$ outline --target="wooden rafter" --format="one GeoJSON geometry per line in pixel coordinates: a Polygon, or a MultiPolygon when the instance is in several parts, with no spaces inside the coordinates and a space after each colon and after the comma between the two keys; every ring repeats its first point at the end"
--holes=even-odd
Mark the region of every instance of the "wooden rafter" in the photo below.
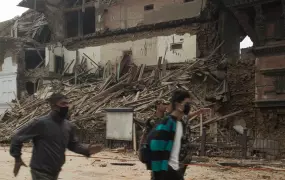
{"type": "Polygon", "coordinates": [[[246,33],[251,39],[255,44],[259,44],[260,42],[256,32],[253,26],[249,22],[249,17],[246,13],[239,10],[238,10],[231,8],[231,10],[234,14],[238,21],[241,26],[246,33]]]}

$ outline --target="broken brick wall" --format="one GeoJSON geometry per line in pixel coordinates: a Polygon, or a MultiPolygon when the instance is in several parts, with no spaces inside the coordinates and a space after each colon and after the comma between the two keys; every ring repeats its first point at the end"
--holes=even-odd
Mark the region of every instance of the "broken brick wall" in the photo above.
{"type": "MultiPolygon", "coordinates": [[[[119,29],[123,29],[127,28],[134,27],[145,24],[151,24],[176,20],[183,19],[198,17],[206,6],[206,4],[209,2],[205,0],[199,0],[187,2],[183,0],[164,0],[154,1],[146,0],[138,1],[130,0],[126,0],[122,2],[121,1],[109,6],[105,4],[99,6],[97,3],[96,7],[95,14],[94,13],[96,23],[94,28],[98,31],[99,30],[111,29],[109,30],[119,29]]],[[[48,21],[49,27],[52,32],[52,40],[60,41],[67,37],[66,12],[71,12],[76,14],[78,12],[71,9],[73,8],[67,9],[66,8],[63,0],[58,0],[60,1],[46,3],[44,13],[48,21]]]]}
{"type": "Polygon", "coordinates": [[[285,81],[284,74],[285,64],[285,60],[284,62],[285,55],[274,55],[269,56],[261,56],[256,59],[256,67],[258,71],[257,70],[256,77],[256,101],[269,101],[273,102],[274,101],[285,101],[285,81]]]}
{"type": "Polygon", "coordinates": [[[0,71],[2,71],[2,66],[4,62],[5,58],[10,57],[12,57],[12,61],[13,65],[16,65],[17,63],[17,58],[16,56],[19,50],[18,45],[19,47],[19,44],[14,42],[8,41],[1,41],[0,44],[0,71]]]}
{"type": "Polygon", "coordinates": [[[21,49],[17,55],[18,59],[17,57],[17,66],[18,64],[17,73],[17,94],[19,99],[20,99],[25,96],[24,95],[26,91],[25,78],[25,54],[24,49],[21,49]]]}
{"type": "Polygon", "coordinates": [[[199,32],[198,30],[197,35],[197,49],[198,49],[197,53],[197,57],[205,57],[211,54],[215,48],[219,45],[220,41],[218,33],[218,22],[208,22],[210,23],[206,23],[200,24],[199,32]]]}
{"type": "Polygon", "coordinates": [[[62,41],[65,37],[65,18],[63,10],[64,6],[64,1],[62,0],[58,0],[60,1],[54,1],[46,3],[44,13],[47,19],[48,23],[48,25],[52,33],[51,41],[52,40],[62,41]]]}
{"type": "Polygon", "coordinates": [[[194,17],[199,15],[203,8],[205,7],[206,1],[198,0],[190,2],[186,2],[183,0],[175,0],[177,1],[169,0],[161,0],[157,1],[147,0],[136,1],[132,0],[126,0],[117,4],[107,8],[107,13],[106,10],[103,14],[103,18],[105,22],[103,23],[104,28],[112,29],[122,29],[127,28],[134,27],[141,24],[153,24],[161,22],[165,22],[170,21],[194,17]]]}
{"type": "MultiPolygon", "coordinates": [[[[236,112],[234,111],[243,110],[244,112],[235,116],[233,120],[241,120],[246,122],[246,128],[251,129],[255,129],[255,121],[256,123],[255,110],[254,102],[255,94],[255,57],[252,52],[251,48],[241,49],[241,57],[235,64],[229,63],[227,69],[227,76],[229,92],[229,96],[230,98],[228,102],[223,106],[223,110],[227,113],[236,112]]],[[[224,121],[228,123],[229,129],[232,129],[233,123],[235,121],[224,121]]]]}
{"type": "MultiPolygon", "coordinates": [[[[7,65],[9,65],[6,70],[7,70],[7,73],[14,73],[15,69],[17,73],[16,84],[14,84],[13,79],[10,85],[11,86],[9,90],[12,90],[13,92],[14,85],[16,90],[17,88],[17,92],[15,92],[19,98],[21,97],[20,95],[24,88],[24,86],[21,86],[22,79],[23,75],[21,75],[21,65],[24,59],[21,59],[22,47],[23,44],[20,42],[13,41],[7,40],[9,41],[2,41],[0,44],[0,71],[4,70],[2,68],[4,64],[5,59],[7,58],[11,58],[12,60],[12,67],[10,67],[10,64],[7,65]],[[10,72],[10,70],[9,68],[12,68],[10,72]]],[[[5,75],[6,74],[2,75],[5,76],[5,75]]]]}

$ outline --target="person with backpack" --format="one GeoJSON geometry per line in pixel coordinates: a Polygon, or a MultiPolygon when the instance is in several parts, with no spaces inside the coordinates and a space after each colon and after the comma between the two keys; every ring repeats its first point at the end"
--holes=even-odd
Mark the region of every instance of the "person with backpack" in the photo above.
{"type": "Polygon", "coordinates": [[[178,180],[183,180],[184,176],[187,166],[183,164],[188,164],[191,162],[190,139],[191,128],[188,120],[192,117],[210,110],[206,108],[190,113],[190,96],[188,92],[183,90],[178,90],[173,93],[171,100],[171,106],[172,107],[168,106],[167,111],[167,116],[161,119],[154,129],[149,133],[147,138],[141,149],[141,154],[140,158],[141,162],[146,163],[147,169],[152,171],[151,175],[153,180],[167,179],[178,180]]]}
{"type": "Polygon", "coordinates": [[[183,175],[179,172],[180,166],[179,158],[184,127],[182,121],[183,116],[188,115],[190,111],[190,95],[187,91],[181,90],[176,90],[173,94],[171,100],[172,108],[172,112],[161,120],[150,133],[147,139],[147,143],[145,147],[144,156],[144,161],[147,165],[147,168],[152,171],[154,180],[179,180],[183,179],[183,175]]]}
{"type": "MultiPolygon", "coordinates": [[[[143,148],[146,143],[146,140],[148,135],[151,131],[160,121],[165,115],[168,105],[169,107],[170,102],[164,100],[164,99],[160,99],[155,102],[155,110],[156,108],[155,114],[148,118],[145,124],[144,131],[143,129],[143,134],[140,143],[140,150],[139,154],[140,156],[140,160],[143,161],[141,156],[143,152],[140,151],[144,151],[143,150],[143,148]]],[[[151,179],[153,179],[153,174],[151,174],[151,179]]]]}
{"type": "Polygon", "coordinates": [[[160,99],[155,102],[155,114],[154,114],[149,118],[148,118],[146,122],[145,127],[146,134],[150,132],[152,129],[159,121],[161,119],[165,116],[166,110],[168,106],[170,103],[167,101],[163,99],[160,99]]]}

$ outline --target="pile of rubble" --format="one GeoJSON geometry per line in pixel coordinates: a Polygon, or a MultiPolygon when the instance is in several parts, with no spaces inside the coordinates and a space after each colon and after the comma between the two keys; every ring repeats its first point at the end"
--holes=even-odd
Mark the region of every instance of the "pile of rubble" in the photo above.
{"type": "Polygon", "coordinates": [[[10,106],[12,108],[0,117],[0,141],[8,141],[14,133],[26,124],[30,122],[35,118],[46,114],[50,111],[45,99],[54,92],[60,92],[68,96],[71,104],[69,118],[78,128],[95,131],[105,130],[105,122],[104,109],[118,107],[130,107],[134,108],[135,116],[135,122],[142,126],[143,121],[151,115],[154,111],[153,106],[156,100],[162,98],[169,99],[172,92],[178,88],[184,89],[190,92],[193,100],[193,110],[203,107],[211,106],[216,103],[206,101],[207,97],[218,97],[222,96],[219,88],[225,84],[225,79],[220,79],[211,73],[217,67],[206,65],[205,61],[210,61],[212,55],[205,59],[196,59],[189,62],[174,64],[168,64],[160,58],[157,66],[147,66],[143,65],[139,66],[132,64],[125,63],[126,68],[119,68],[120,73],[107,73],[106,67],[99,67],[99,72],[101,68],[101,78],[94,78],[95,74],[88,71],[83,71],[71,78],[43,85],[35,95],[18,100],[17,98],[10,106]]]}
{"type": "MultiPolygon", "coordinates": [[[[47,114],[49,111],[48,105],[45,100],[52,92],[61,92],[69,97],[71,104],[70,119],[80,128],[97,130],[98,129],[105,129],[105,125],[103,110],[108,107],[133,107],[136,114],[136,119],[142,120],[148,117],[152,112],[152,106],[157,98],[168,98],[171,93],[178,88],[183,88],[187,90],[195,88],[190,82],[192,76],[197,72],[205,68],[202,60],[198,60],[193,63],[186,63],[178,64],[174,70],[165,70],[168,68],[166,64],[160,68],[158,66],[153,70],[148,72],[147,67],[143,65],[139,67],[132,65],[128,72],[119,78],[113,74],[106,78],[91,82],[74,85],[69,83],[71,80],[51,84],[42,88],[34,95],[21,100],[17,100],[11,105],[12,109],[4,114],[1,119],[0,132],[2,141],[10,138],[13,133],[26,124],[30,122],[33,118],[47,114]]],[[[195,94],[192,90],[192,94],[196,100],[196,108],[203,106],[207,103],[203,101],[199,94],[195,94]]],[[[75,78],[81,78],[79,76],[75,78]]]]}

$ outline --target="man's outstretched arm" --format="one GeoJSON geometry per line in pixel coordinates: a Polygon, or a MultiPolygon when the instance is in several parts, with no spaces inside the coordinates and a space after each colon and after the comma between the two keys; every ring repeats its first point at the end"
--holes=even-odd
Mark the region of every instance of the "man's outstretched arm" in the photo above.
{"type": "Polygon", "coordinates": [[[81,154],[87,157],[88,157],[93,154],[100,152],[102,150],[102,146],[91,145],[87,145],[80,143],[77,136],[76,137],[75,129],[76,128],[72,127],[69,140],[68,147],[69,150],[78,154],[81,154]]]}
{"type": "Polygon", "coordinates": [[[188,118],[191,118],[197,115],[203,114],[209,112],[211,112],[211,109],[209,108],[204,108],[197,110],[198,111],[191,112],[188,114],[188,118]]]}

